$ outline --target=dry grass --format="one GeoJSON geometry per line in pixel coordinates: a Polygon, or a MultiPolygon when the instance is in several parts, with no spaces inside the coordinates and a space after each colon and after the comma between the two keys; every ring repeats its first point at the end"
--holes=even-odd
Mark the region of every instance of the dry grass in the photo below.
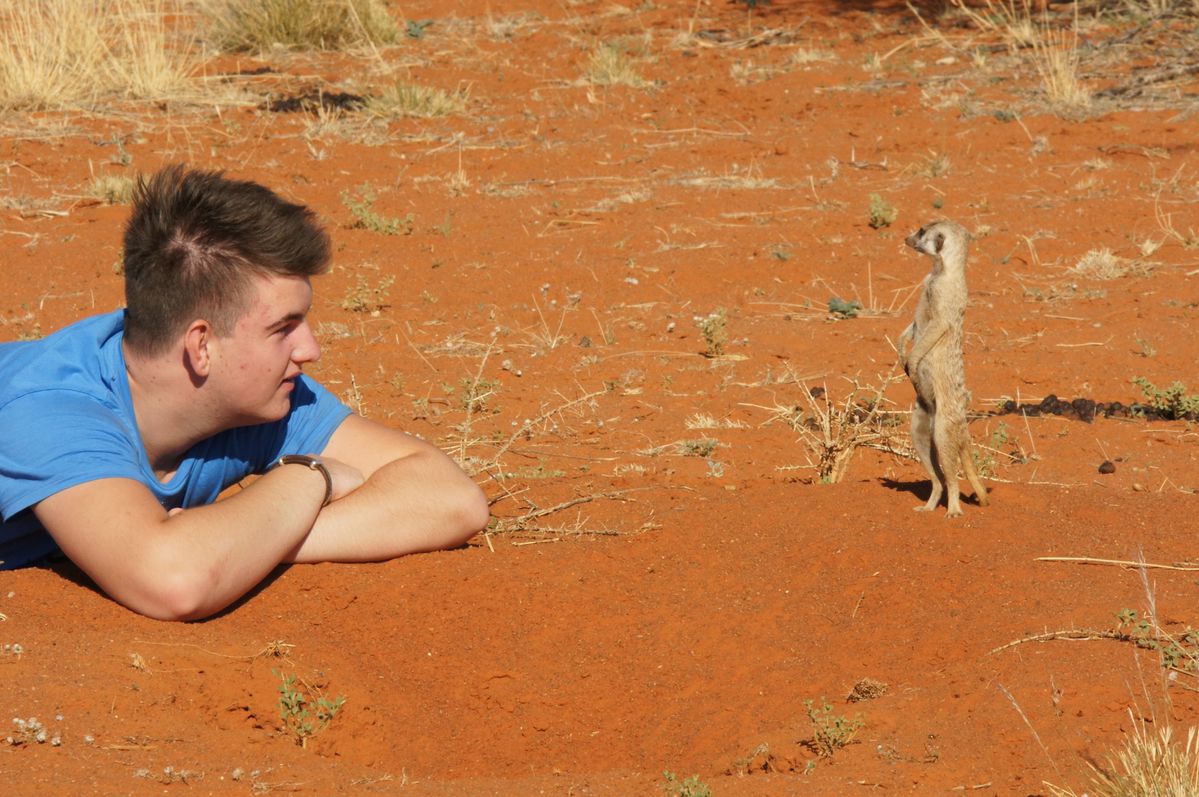
{"type": "Polygon", "coordinates": [[[466,109],[469,93],[467,89],[461,88],[453,92],[422,86],[404,81],[396,81],[378,95],[369,99],[366,105],[366,111],[371,115],[379,118],[392,119],[407,117],[431,118],[460,113],[466,109]]]}
{"type": "Polygon", "coordinates": [[[167,0],[11,0],[0,9],[0,108],[33,110],[93,105],[103,98],[170,100],[186,99],[199,93],[190,77],[200,59],[184,30],[171,24],[185,19],[178,4],[167,0]]]}
{"type": "Polygon", "coordinates": [[[585,76],[588,81],[598,86],[628,86],[636,88],[645,88],[651,84],[637,72],[634,60],[624,47],[618,43],[603,43],[596,47],[588,62],[585,76]]]}
{"type": "Polygon", "coordinates": [[[1069,269],[1071,273],[1087,278],[1099,280],[1112,280],[1127,276],[1146,276],[1154,270],[1154,264],[1136,259],[1129,259],[1117,255],[1106,247],[1089,251],[1080,258],[1077,264],[1069,269]]]}
{"type": "Polygon", "coordinates": [[[209,24],[213,40],[224,50],[267,51],[277,46],[302,49],[339,50],[393,43],[399,38],[399,29],[379,0],[201,0],[200,7],[209,24]]]}
{"type": "Polygon", "coordinates": [[[783,422],[799,433],[801,442],[809,452],[806,468],[814,470],[818,483],[837,483],[843,478],[855,453],[860,447],[873,448],[906,458],[915,458],[909,448],[898,439],[898,413],[885,408],[888,403],[883,394],[887,386],[900,377],[890,376],[881,381],[879,387],[863,386],[855,380],[850,380],[853,387],[839,404],[830,399],[826,386],[809,389],[805,383],[796,379],[802,403],[764,407],[773,413],[766,423],[783,422]]]}
{"type": "MultiPolygon", "coordinates": [[[[1093,797],[1199,797],[1199,729],[1189,728],[1184,742],[1177,739],[1169,722],[1153,732],[1149,730],[1148,723],[1133,716],[1129,712],[1134,730],[1126,739],[1124,748],[1108,759],[1108,764],[1104,769],[1090,763],[1092,771],[1090,786],[1081,793],[1093,797]]],[[[1046,784],[1054,797],[1079,797],[1079,792],[1046,784]]]]}
{"type": "Polygon", "coordinates": [[[980,5],[966,0],[950,0],[950,4],[982,32],[996,35],[1004,41],[1013,55],[1021,57],[1031,49],[1031,61],[1040,79],[1045,98],[1052,107],[1068,111],[1082,110],[1090,106],[1093,94],[1081,79],[1081,60],[1079,46],[1078,0],[1073,5],[1073,21],[1067,31],[1058,27],[1049,19],[1047,3],[1037,14],[1030,0],[985,0],[980,5]]]}

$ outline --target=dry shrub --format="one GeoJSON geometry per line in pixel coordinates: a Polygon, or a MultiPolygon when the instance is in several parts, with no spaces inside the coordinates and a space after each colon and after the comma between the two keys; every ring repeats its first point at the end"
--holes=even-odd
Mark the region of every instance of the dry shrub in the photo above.
{"type": "Polygon", "coordinates": [[[1048,4],[1042,6],[1038,19],[1031,0],[984,0],[981,4],[969,3],[964,0],[950,0],[951,4],[961,12],[981,31],[998,34],[1015,56],[1031,49],[1033,64],[1039,76],[1047,100],[1053,106],[1069,110],[1080,110],[1090,106],[1092,95],[1080,78],[1080,63],[1077,0],[1073,6],[1073,25],[1066,31],[1052,25],[1047,12],[1048,4]]]}
{"type": "Polygon", "coordinates": [[[198,62],[194,47],[177,23],[183,18],[177,3],[163,0],[12,0],[0,6],[0,108],[33,110],[93,104],[102,97],[162,100],[184,99],[192,92],[190,76],[198,62]]]}
{"type": "Polygon", "coordinates": [[[888,401],[882,396],[885,388],[899,377],[888,377],[877,387],[863,386],[855,380],[850,380],[853,387],[839,404],[830,398],[826,387],[810,389],[797,379],[803,404],[773,407],[774,416],[766,422],[783,421],[800,434],[800,440],[808,450],[808,467],[816,471],[816,480],[822,483],[837,483],[844,477],[853,456],[859,448],[873,448],[907,458],[915,458],[909,449],[896,438],[900,424],[898,414],[886,408],[888,401]]]}
{"type": "Polygon", "coordinates": [[[1154,265],[1144,261],[1125,258],[1117,255],[1105,247],[1089,251],[1081,257],[1076,265],[1069,269],[1070,272],[1086,278],[1101,280],[1111,280],[1127,276],[1146,276],[1152,272],[1154,265]]]}
{"type": "MultiPolygon", "coordinates": [[[[1185,742],[1179,743],[1174,737],[1172,728],[1168,722],[1155,733],[1150,733],[1145,722],[1132,717],[1133,732],[1125,741],[1124,748],[1108,760],[1108,766],[1102,769],[1092,764],[1091,786],[1081,793],[1093,797],[1196,797],[1199,793],[1199,730],[1193,727],[1188,730],[1185,742]]],[[[1047,784],[1053,797],[1079,797],[1075,791],[1047,784]]]]}
{"type": "Polygon", "coordinates": [[[337,50],[394,43],[400,34],[398,28],[379,0],[201,0],[201,6],[210,23],[213,39],[223,49],[234,50],[265,51],[277,46],[305,49],[337,50]]]}

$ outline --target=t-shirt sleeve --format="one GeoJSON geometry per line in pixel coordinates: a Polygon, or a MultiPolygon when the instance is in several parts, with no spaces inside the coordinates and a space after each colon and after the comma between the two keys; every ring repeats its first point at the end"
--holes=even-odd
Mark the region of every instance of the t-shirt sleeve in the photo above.
{"type": "Polygon", "coordinates": [[[0,407],[0,516],[6,519],[48,497],[69,487],[103,478],[141,478],[136,439],[118,414],[99,400],[82,393],[64,390],[46,390],[23,395],[0,407]]]}

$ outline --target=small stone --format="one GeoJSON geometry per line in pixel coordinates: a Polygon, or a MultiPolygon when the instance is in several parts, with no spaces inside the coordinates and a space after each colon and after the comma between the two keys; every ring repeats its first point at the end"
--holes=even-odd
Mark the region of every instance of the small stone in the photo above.
{"type": "Polygon", "coordinates": [[[1109,460],[1105,460],[1098,468],[1098,472],[1101,474],[1113,474],[1116,470],[1115,465],[1109,460]]]}
{"type": "Polygon", "coordinates": [[[1145,491],[1146,488],[1141,483],[1135,483],[1131,486],[1134,491],[1141,492],[1145,491]]]}

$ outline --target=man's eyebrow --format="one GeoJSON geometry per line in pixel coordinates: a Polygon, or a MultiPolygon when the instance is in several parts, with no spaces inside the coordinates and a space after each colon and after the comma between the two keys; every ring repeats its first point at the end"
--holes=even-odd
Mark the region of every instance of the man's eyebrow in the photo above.
{"type": "Polygon", "coordinates": [[[308,312],[292,312],[270,324],[267,327],[268,330],[274,330],[282,328],[294,323],[302,321],[306,318],[308,312]]]}

